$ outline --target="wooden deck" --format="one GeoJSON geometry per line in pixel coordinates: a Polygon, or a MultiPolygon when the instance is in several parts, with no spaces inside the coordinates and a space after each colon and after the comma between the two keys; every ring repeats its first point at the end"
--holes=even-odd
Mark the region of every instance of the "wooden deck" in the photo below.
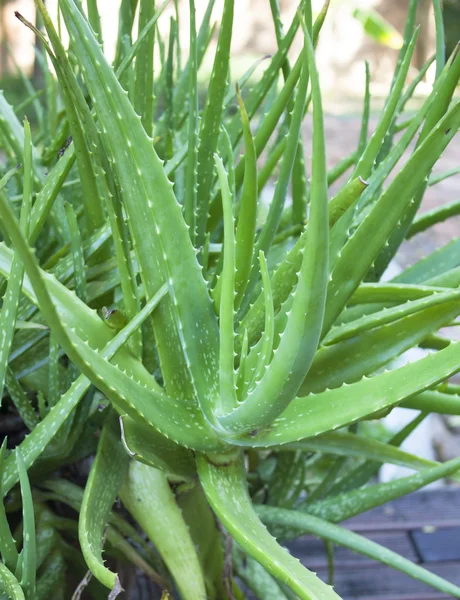
{"type": "MultiPolygon", "coordinates": [[[[351,529],[423,566],[433,572],[460,586],[460,488],[447,488],[442,490],[418,492],[349,520],[343,524],[351,529]]],[[[406,575],[346,549],[337,547],[335,551],[335,590],[345,600],[439,600],[451,597],[430,588],[406,575]]],[[[322,578],[327,579],[327,561],[323,543],[313,537],[305,536],[289,544],[290,551],[309,568],[317,572],[322,578]]]]}

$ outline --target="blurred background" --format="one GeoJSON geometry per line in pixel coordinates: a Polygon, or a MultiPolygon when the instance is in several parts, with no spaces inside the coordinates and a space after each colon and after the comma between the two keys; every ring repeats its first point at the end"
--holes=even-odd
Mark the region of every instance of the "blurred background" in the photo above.
{"type": "MultiPolygon", "coordinates": [[[[340,105],[343,110],[343,97],[351,99],[361,95],[364,83],[364,73],[363,60],[369,60],[371,70],[373,91],[378,95],[386,90],[401,41],[408,0],[331,0],[331,5],[318,49],[318,61],[321,71],[322,82],[332,108],[334,108],[334,97],[340,93],[341,98],[340,105]]],[[[249,61],[271,53],[277,48],[270,15],[270,5],[268,0],[236,0],[235,5],[235,18],[236,26],[233,38],[233,70],[246,70],[249,61]]],[[[18,64],[27,74],[32,74],[35,59],[33,35],[13,16],[16,9],[33,22],[35,13],[33,0],[0,0],[0,77],[4,79],[14,75],[18,64]]],[[[434,22],[431,0],[419,0],[418,21],[421,27],[413,68],[420,67],[434,50],[434,22]]],[[[101,0],[100,6],[106,53],[110,58],[114,55],[118,8],[120,0],[101,0]]],[[[457,41],[460,27],[460,0],[444,0],[444,8],[448,54],[457,41]]],[[[297,0],[279,0],[283,22],[289,24],[298,4],[297,0]]],[[[184,41],[188,34],[188,0],[179,0],[180,12],[183,17],[181,25],[184,41]]],[[[57,18],[57,0],[46,0],[47,9],[57,18]]],[[[207,0],[196,0],[198,21],[204,12],[207,0]]],[[[222,0],[217,0],[214,12],[217,18],[221,11],[222,0]]],[[[314,11],[319,12],[323,0],[313,0],[314,11]]],[[[162,22],[164,27],[168,28],[167,9],[162,22]]],[[[169,11],[171,15],[175,4],[171,1],[169,11]]],[[[298,51],[300,43],[292,51],[298,51]]]]}

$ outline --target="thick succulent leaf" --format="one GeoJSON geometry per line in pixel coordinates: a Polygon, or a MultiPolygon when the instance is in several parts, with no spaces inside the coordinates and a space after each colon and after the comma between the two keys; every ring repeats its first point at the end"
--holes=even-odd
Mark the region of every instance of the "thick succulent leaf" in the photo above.
{"type": "MultiPolygon", "coordinates": [[[[27,468],[30,468],[47,446],[54,438],[63,426],[71,413],[90,386],[90,381],[83,375],[73,382],[69,389],[62,397],[56,405],[52,407],[47,415],[24,440],[19,447],[27,468]]],[[[167,291],[164,286],[157,296],[151,299],[133,321],[117,334],[100,355],[109,360],[122,349],[132,333],[141,325],[167,291]]],[[[17,483],[18,479],[15,463],[15,451],[6,460],[3,475],[3,496],[17,483]]]]}
{"type": "Polygon", "coordinates": [[[311,534],[327,540],[333,543],[350,549],[389,566],[393,569],[400,571],[440,591],[458,598],[460,594],[460,588],[448,582],[442,578],[402,556],[356,533],[328,522],[315,516],[285,509],[265,506],[257,506],[256,510],[263,522],[269,526],[286,527],[300,535],[311,534]]]}
{"type": "Polygon", "coordinates": [[[460,468],[460,458],[456,458],[445,463],[425,469],[413,475],[389,482],[376,484],[327,498],[319,502],[303,505],[302,510],[331,522],[340,522],[371,509],[413,492],[433,482],[456,473],[460,468]]]}
{"type": "Polygon", "coordinates": [[[460,238],[454,238],[454,239],[406,269],[401,273],[392,279],[392,283],[405,283],[414,284],[425,283],[430,280],[459,266],[460,266],[460,257],[459,253],[460,245],[460,238]]]}
{"type": "MultiPolygon", "coordinates": [[[[331,496],[359,488],[367,484],[378,472],[382,464],[381,460],[377,461],[365,460],[367,461],[361,462],[347,473],[338,481],[334,485],[330,490],[331,496]]],[[[428,414],[423,412],[417,414],[409,423],[389,439],[387,444],[396,447],[400,447],[405,440],[411,435],[424,420],[428,414]]]]}
{"type": "MultiPolygon", "coordinates": [[[[360,435],[348,433],[334,432],[279,447],[278,451],[299,451],[320,452],[326,454],[335,454],[343,456],[360,458],[408,467],[417,470],[435,466],[437,463],[406,452],[393,445],[386,444],[377,440],[360,435]]],[[[428,404],[430,396],[423,399],[424,394],[439,394],[436,392],[427,391],[415,397],[414,400],[420,398],[420,404],[428,404]]],[[[460,405],[458,398],[456,402],[457,412],[460,405]]],[[[448,394],[441,394],[443,398],[448,394]]]]}
{"type": "Polygon", "coordinates": [[[440,391],[432,390],[428,390],[420,394],[401,403],[401,407],[424,411],[431,413],[436,413],[460,416],[460,395],[449,393],[444,393],[440,391]]]}
{"type": "MultiPolygon", "coordinates": [[[[154,78],[154,48],[155,30],[152,26],[143,44],[142,51],[138,53],[136,60],[134,74],[134,108],[137,114],[141,115],[143,127],[148,135],[152,137],[153,131],[154,99],[154,90],[153,86],[154,78]]],[[[155,15],[155,4],[147,0],[140,0],[139,13],[139,34],[143,29],[155,15]]]]}
{"type": "Polygon", "coordinates": [[[163,376],[167,391],[180,398],[199,398],[208,417],[218,388],[217,374],[218,338],[217,323],[181,211],[160,161],[153,148],[152,141],[145,132],[128,99],[103,55],[87,24],[71,0],[63,0],[62,9],[74,48],[81,61],[89,91],[93,98],[98,119],[113,160],[112,166],[120,183],[134,246],[147,296],[151,297],[166,280],[170,287],[169,299],[161,307],[154,325],[163,376]],[[207,331],[207,335],[197,335],[197,331],[207,331]],[[190,306],[189,297],[195,298],[190,306]]]}
{"type": "MultiPolygon", "coordinates": [[[[287,254],[285,258],[272,274],[271,279],[274,306],[275,310],[279,309],[282,303],[285,302],[297,283],[299,271],[302,261],[307,232],[304,231],[293,247],[287,254]]],[[[264,309],[265,303],[264,294],[260,293],[238,326],[239,334],[236,340],[236,348],[239,352],[242,337],[247,328],[250,345],[255,343],[263,330],[264,320],[264,309]]],[[[366,188],[366,184],[359,179],[346,186],[346,192],[341,193],[328,204],[329,216],[329,225],[331,229],[331,244],[333,240],[334,232],[333,227],[338,220],[342,222],[340,218],[346,211],[346,206],[351,206],[360,196],[362,192],[366,188]]]]}
{"type": "Polygon", "coordinates": [[[144,531],[157,549],[172,575],[182,598],[186,600],[206,600],[207,596],[202,572],[196,550],[188,530],[165,475],[158,470],[136,461],[132,461],[129,468],[129,474],[121,492],[121,499],[124,505],[144,531]],[[151,518],[160,514],[162,518],[151,518]]]}
{"type": "MultiPolygon", "coordinates": [[[[334,430],[396,404],[442,381],[460,370],[459,345],[452,342],[447,348],[413,363],[371,378],[364,378],[360,381],[351,385],[344,384],[342,387],[295,399],[283,413],[267,428],[254,435],[239,438],[239,444],[263,447],[292,442],[311,437],[334,430]]],[[[237,443],[237,439],[232,439],[232,443],[237,443]]]]}
{"type": "Polygon", "coordinates": [[[97,454],[92,466],[85,488],[79,519],[79,541],[86,562],[92,574],[104,585],[110,589],[115,587],[117,580],[117,575],[104,566],[102,555],[104,532],[112,506],[115,501],[127,473],[129,460],[122,446],[120,436],[120,430],[117,417],[113,413],[105,422],[99,442],[97,454]]]}
{"type": "MultiPolygon", "coordinates": [[[[0,406],[2,399],[7,367],[16,324],[18,306],[24,273],[24,267],[19,255],[15,254],[5,293],[3,297],[0,318],[2,325],[0,332],[0,406]]],[[[21,205],[20,224],[21,230],[27,239],[29,231],[29,219],[32,203],[33,175],[33,160],[31,134],[30,125],[26,119],[24,125],[24,146],[23,150],[24,162],[23,200],[21,205]]],[[[0,189],[0,194],[4,193],[0,189]]]]}
{"type": "MultiPolygon", "coordinates": [[[[416,144],[416,149],[421,145],[440,120],[446,113],[450,105],[460,77],[460,60],[457,47],[437,82],[444,80],[437,94],[436,100],[430,108],[416,144]]],[[[430,172],[428,172],[425,179],[421,182],[413,197],[412,201],[408,206],[402,218],[392,232],[387,244],[380,253],[376,261],[372,271],[371,276],[376,278],[381,276],[406,236],[413,220],[421,204],[426,189],[428,185],[428,179],[430,172]]]]}
{"type": "Polygon", "coordinates": [[[407,239],[409,239],[415,235],[422,232],[436,224],[444,221],[449,218],[460,214],[460,201],[454,199],[454,201],[446,203],[429,211],[424,212],[414,220],[407,234],[407,239]]]}
{"type": "Polygon", "coordinates": [[[405,317],[439,304],[445,304],[460,298],[460,291],[455,291],[450,292],[436,293],[413,301],[409,300],[406,302],[395,307],[382,310],[344,324],[331,328],[328,334],[323,341],[323,345],[328,346],[338,342],[350,339],[362,333],[371,329],[395,322],[405,317]]]}
{"type": "Polygon", "coordinates": [[[460,103],[451,109],[414,153],[360,224],[342,249],[341,253],[334,266],[328,288],[328,301],[324,326],[324,333],[328,330],[366,274],[397,223],[404,213],[415,192],[444,149],[452,138],[460,123],[460,103]]]}
{"type": "Polygon", "coordinates": [[[314,108],[313,116],[312,187],[310,202],[310,216],[307,228],[305,247],[296,290],[293,295],[293,300],[288,322],[277,349],[267,369],[253,391],[249,392],[242,404],[232,412],[218,419],[223,426],[234,431],[249,431],[269,423],[275,417],[287,406],[297,392],[300,384],[310,366],[318,345],[325,305],[328,274],[328,205],[325,154],[324,129],[321,98],[318,76],[314,60],[313,44],[305,27],[305,52],[311,78],[312,92],[314,108]]]}
{"type": "Polygon", "coordinates": [[[196,216],[196,243],[199,248],[204,242],[210,197],[214,178],[214,155],[216,151],[224,106],[223,104],[225,93],[229,67],[230,49],[233,28],[234,0],[225,0],[224,3],[219,38],[209,85],[207,100],[204,110],[202,124],[199,137],[198,163],[197,180],[198,184],[197,195],[198,200],[196,216]]]}
{"type": "Polygon", "coordinates": [[[251,131],[249,118],[239,89],[237,91],[244,137],[245,148],[246,152],[243,187],[239,204],[239,213],[236,234],[236,245],[235,250],[236,272],[235,288],[236,292],[235,303],[238,306],[246,287],[252,263],[254,244],[256,230],[258,191],[256,149],[251,131]]]}
{"type": "MultiPolygon", "coordinates": [[[[1,558],[6,568],[13,572],[15,571],[18,559],[18,553],[15,541],[11,533],[10,527],[7,518],[3,500],[3,488],[1,480],[0,483],[0,552],[1,558]]],[[[0,473],[3,473],[4,462],[6,450],[6,444],[7,440],[5,439],[0,448],[0,473]]]]}
{"type": "Polygon", "coordinates": [[[395,116],[398,105],[411,61],[418,35],[418,29],[411,40],[406,52],[398,74],[391,91],[387,99],[384,110],[381,116],[378,124],[370,140],[360,158],[353,174],[354,178],[359,176],[365,179],[369,177],[388,130],[395,116]]]}
{"type": "Polygon", "coordinates": [[[196,474],[196,467],[194,457],[191,452],[158,433],[150,427],[140,423],[136,422],[128,416],[121,416],[120,423],[123,446],[130,457],[136,460],[162,471],[171,476],[176,476],[179,480],[184,479],[191,480],[196,474]]]}
{"type": "Polygon", "coordinates": [[[23,526],[23,545],[16,569],[16,574],[21,564],[21,586],[24,591],[27,600],[34,600],[35,596],[36,578],[36,548],[35,527],[34,506],[30,484],[25,464],[19,449],[15,454],[17,468],[21,491],[23,526]]]}
{"type": "MultiPolygon", "coordinates": [[[[0,214],[7,225],[16,248],[24,262],[26,270],[32,282],[42,311],[58,341],[74,364],[104,393],[112,400],[117,408],[131,416],[146,421],[176,441],[179,441],[188,447],[194,447],[198,443],[197,449],[209,450],[219,448],[221,444],[199,408],[196,404],[184,405],[179,400],[169,397],[160,391],[153,390],[152,387],[136,381],[130,376],[113,365],[74,332],[66,330],[59,318],[35,259],[21,233],[9,206],[4,204],[0,197],[0,214]],[[187,427],[191,419],[195,424],[194,428],[187,427]],[[197,436],[197,429],[201,432],[197,436]]],[[[152,299],[156,305],[157,301],[154,295],[152,299]]]]}
{"type": "Polygon", "coordinates": [[[197,60],[197,42],[195,4],[194,0],[189,0],[190,20],[190,40],[189,63],[189,110],[188,133],[188,146],[186,170],[186,186],[184,202],[184,218],[190,230],[190,234],[193,244],[195,240],[196,223],[195,220],[197,208],[197,185],[198,135],[198,115],[199,111],[198,98],[198,84],[197,75],[198,71],[197,60]]]}
{"type": "Polygon", "coordinates": [[[316,354],[314,362],[299,391],[300,396],[330,388],[338,387],[343,383],[351,383],[358,380],[364,375],[369,375],[415,345],[422,342],[426,337],[440,328],[449,324],[459,313],[459,306],[458,299],[426,308],[426,309],[393,322],[374,329],[362,332],[357,336],[330,346],[322,346],[316,354]]]}
{"type": "Polygon", "coordinates": [[[283,592],[279,584],[259,563],[248,556],[243,554],[239,549],[234,548],[232,553],[234,566],[236,573],[241,580],[253,591],[257,598],[262,598],[265,600],[289,600],[283,592]]]}
{"type": "Polygon", "coordinates": [[[18,581],[12,572],[0,561],[0,592],[4,593],[9,598],[12,600],[25,600],[24,593],[18,581]]]}
{"type": "Polygon", "coordinates": [[[262,565],[268,572],[287,585],[303,600],[331,600],[339,598],[332,588],[323,582],[303,566],[283,548],[279,545],[262,524],[255,512],[247,490],[246,475],[242,458],[223,457],[222,464],[213,464],[208,456],[200,455],[197,460],[200,481],[210,504],[224,526],[243,550],[262,565]]]}

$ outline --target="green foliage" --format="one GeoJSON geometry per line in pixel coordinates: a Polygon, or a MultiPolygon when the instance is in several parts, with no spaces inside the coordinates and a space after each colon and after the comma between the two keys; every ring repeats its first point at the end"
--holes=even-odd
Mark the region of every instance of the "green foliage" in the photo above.
{"type": "MultiPolygon", "coordinates": [[[[333,600],[338,594],[286,552],[273,536],[289,539],[308,532],[376,559],[459,599],[460,589],[388,550],[341,529],[339,522],[447,476],[459,480],[460,459],[438,464],[404,452],[398,447],[430,412],[460,415],[460,395],[447,379],[460,371],[459,345],[435,334],[460,316],[458,239],[407,269],[391,283],[379,281],[404,240],[460,212],[459,202],[416,216],[426,188],[452,173],[430,178],[431,170],[460,127],[460,104],[452,100],[460,75],[460,57],[455,52],[444,66],[441,3],[434,1],[437,29],[436,82],[422,106],[406,121],[405,106],[432,60],[408,83],[408,75],[417,37],[414,1],[411,5],[391,88],[376,130],[368,140],[370,72],[366,64],[366,89],[359,146],[327,173],[321,83],[314,51],[328,9],[328,1],[313,24],[310,0],[303,0],[285,33],[276,0],[270,2],[278,49],[253,87],[249,77],[263,68],[257,62],[235,86],[229,77],[235,0],[224,0],[208,89],[200,89],[198,73],[205,53],[212,50],[214,0],[209,1],[203,22],[196,24],[194,0],[190,0],[189,53],[184,55],[177,6],[168,28],[163,27],[166,2],[122,0],[114,65],[104,57],[98,1],[58,0],[63,22],[55,28],[42,0],[34,0],[46,32],[39,32],[22,14],[17,17],[37,35],[45,92],[24,80],[27,96],[20,108],[35,119],[21,121],[0,94],[0,146],[5,157],[0,184],[0,281],[2,293],[0,344],[0,388],[3,393],[2,413],[17,412],[29,433],[21,443],[0,450],[0,596],[24,600],[73,597],[68,573],[77,574],[92,598],[117,597],[127,576],[117,559],[140,569],[162,591],[187,599],[246,598],[242,583],[259,598],[333,600]],[[362,422],[380,417],[398,405],[417,411],[411,423],[387,441],[373,439],[362,422]],[[389,484],[368,484],[383,462],[410,467],[417,473],[389,484]],[[95,456],[83,489],[63,478],[63,468],[95,456]],[[311,172],[307,174],[301,125],[311,106],[313,126],[311,172]],[[391,361],[413,346],[433,348],[428,356],[397,369],[391,361]],[[297,32],[303,36],[304,48],[292,66],[287,57],[297,32]],[[330,186],[350,168],[353,173],[333,196],[330,186]],[[261,200],[280,165],[269,206],[261,200]],[[137,526],[123,517],[115,503],[118,496],[137,526]],[[64,503],[76,511],[77,519],[55,509],[64,503]],[[66,50],[59,35],[65,25],[71,42],[66,50]]],[[[357,15],[377,37],[389,33],[368,13],[357,15]]]]}

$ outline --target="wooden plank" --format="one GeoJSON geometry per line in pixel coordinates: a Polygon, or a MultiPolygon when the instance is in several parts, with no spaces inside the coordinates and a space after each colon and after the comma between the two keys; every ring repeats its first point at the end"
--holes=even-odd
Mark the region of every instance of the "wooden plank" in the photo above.
{"type": "MultiPolygon", "coordinates": [[[[441,593],[400,572],[383,565],[377,564],[371,568],[350,567],[346,569],[340,569],[335,573],[334,590],[345,600],[443,600],[451,597],[441,593]]],[[[432,563],[422,566],[457,585],[460,585],[460,561],[441,563],[432,563]]],[[[322,569],[317,572],[323,580],[327,581],[327,570],[322,569]]]]}
{"type": "Polygon", "coordinates": [[[361,514],[344,522],[343,525],[357,532],[407,530],[422,529],[426,527],[447,528],[460,526],[460,494],[457,488],[451,487],[434,491],[419,491],[361,514]]]}
{"type": "MultiPolygon", "coordinates": [[[[286,544],[292,554],[298,558],[311,569],[327,568],[327,557],[323,541],[311,536],[304,536],[286,544]]],[[[365,534],[367,538],[417,563],[418,557],[411,540],[405,531],[401,532],[380,532],[365,534]]],[[[334,550],[335,562],[336,568],[344,568],[349,566],[358,565],[362,566],[369,565],[375,565],[375,561],[363,555],[354,552],[346,548],[336,546],[334,550]]]]}
{"type": "Polygon", "coordinates": [[[411,532],[411,536],[417,552],[423,562],[440,561],[460,561],[460,526],[453,528],[436,529],[432,531],[423,530],[419,530],[411,532]]]}

